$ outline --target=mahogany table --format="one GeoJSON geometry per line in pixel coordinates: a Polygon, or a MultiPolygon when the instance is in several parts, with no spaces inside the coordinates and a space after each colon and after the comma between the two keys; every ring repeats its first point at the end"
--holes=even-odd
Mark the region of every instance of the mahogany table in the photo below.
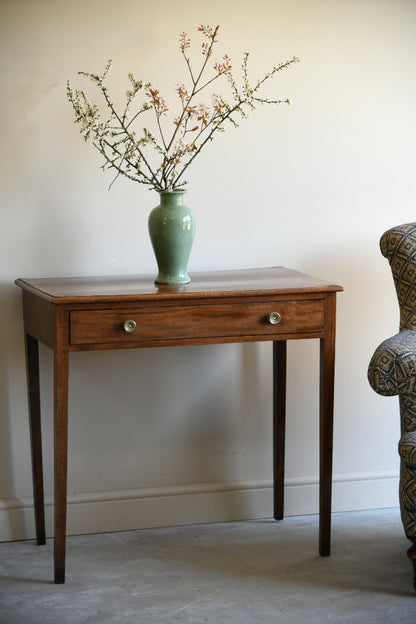
{"type": "Polygon", "coordinates": [[[157,286],[150,276],[93,277],[18,279],[15,284],[22,287],[30,424],[35,519],[37,544],[45,544],[45,534],[38,340],[54,350],[55,470],[54,505],[55,520],[54,535],[54,583],[63,583],[65,579],[67,473],[69,352],[82,351],[222,343],[272,341],[273,346],[274,500],[274,518],[283,519],[283,503],[286,393],[286,340],[320,338],[320,500],[319,551],[322,556],[330,555],[334,377],[335,347],[336,293],[343,288],[283,267],[229,271],[194,274],[191,283],[183,286],[157,286]]]}

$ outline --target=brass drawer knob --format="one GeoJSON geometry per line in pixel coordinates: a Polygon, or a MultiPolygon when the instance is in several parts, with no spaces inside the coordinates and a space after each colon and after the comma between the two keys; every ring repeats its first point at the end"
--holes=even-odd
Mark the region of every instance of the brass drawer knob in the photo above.
{"type": "Polygon", "coordinates": [[[279,312],[271,312],[267,317],[268,322],[273,325],[279,324],[281,320],[281,316],[279,312]]]}
{"type": "Polygon", "coordinates": [[[122,326],[125,332],[130,334],[134,332],[137,326],[137,322],[131,319],[128,319],[123,322],[122,326]]]}

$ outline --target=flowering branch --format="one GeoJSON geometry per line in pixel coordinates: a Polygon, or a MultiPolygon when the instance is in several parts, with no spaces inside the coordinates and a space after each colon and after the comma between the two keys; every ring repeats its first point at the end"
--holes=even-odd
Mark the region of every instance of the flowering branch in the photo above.
{"type": "Polygon", "coordinates": [[[202,61],[198,70],[193,69],[189,54],[191,42],[186,32],[182,32],[179,38],[179,47],[186,64],[191,84],[189,88],[182,84],[177,84],[176,91],[179,101],[179,114],[173,121],[173,131],[167,136],[164,119],[169,111],[167,100],[151,83],[138,80],[129,73],[130,88],[126,93],[126,100],[123,111],[118,113],[108,93],[107,80],[113,62],[108,61],[102,75],[83,72],[79,73],[93,82],[101,92],[109,117],[103,121],[97,105],[90,102],[83,90],[73,90],[71,84],[67,82],[67,96],[75,111],[75,122],[80,124],[80,131],[86,141],[91,138],[94,146],[104,158],[103,169],[113,169],[117,172],[110,186],[121,175],[158,191],[178,189],[187,183],[183,178],[185,172],[206,144],[213,139],[217,131],[224,131],[226,121],[238,127],[237,117],[246,118],[250,110],[254,110],[258,104],[271,104],[290,103],[289,99],[275,100],[261,97],[260,92],[265,82],[299,60],[295,57],[276,66],[252,86],[248,77],[248,52],[243,56],[242,69],[242,85],[240,89],[233,75],[231,59],[226,53],[220,61],[216,61],[211,65],[210,75],[206,76],[217,39],[219,28],[201,25],[198,30],[203,35],[202,50],[202,61]],[[217,93],[211,93],[211,104],[197,102],[196,97],[216,82],[225,80],[231,92],[230,101],[217,93]],[[133,128],[138,118],[151,111],[155,126],[156,134],[144,126],[139,135],[133,128]],[[143,102],[138,104],[138,95],[143,95],[143,102]]]}

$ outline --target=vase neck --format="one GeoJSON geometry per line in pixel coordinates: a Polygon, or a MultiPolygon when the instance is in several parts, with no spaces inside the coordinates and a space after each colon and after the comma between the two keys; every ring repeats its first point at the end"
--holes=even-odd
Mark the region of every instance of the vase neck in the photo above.
{"type": "Polygon", "coordinates": [[[160,201],[161,205],[166,206],[178,206],[183,204],[183,198],[185,191],[179,191],[173,190],[175,191],[162,191],[159,193],[160,197],[160,201]]]}

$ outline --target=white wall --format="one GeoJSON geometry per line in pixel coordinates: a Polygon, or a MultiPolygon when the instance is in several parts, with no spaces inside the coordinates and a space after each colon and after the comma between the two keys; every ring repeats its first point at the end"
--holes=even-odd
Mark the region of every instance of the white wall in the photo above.
{"type": "MultiPolygon", "coordinates": [[[[339,296],[334,461],[334,510],[397,505],[399,415],[397,400],[378,397],[365,380],[368,361],[376,345],[398,329],[398,312],[389,267],[378,251],[379,236],[390,226],[415,220],[416,190],[414,170],[415,120],[416,3],[410,0],[210,0],[160,0],[151,3],[140,0],[3,0],[0,9],[1,124],[0,403],[0,540],[33,536],[31,485],[20,292],[13,282],[16,277],[153,273],[156,268],[147,233],[147,216],[158,197],[136,183],[120,180],[108,191],[109,177],[100,171],[100,157],[81,139],[65,95],[66,79],[77,83],[77,70],[100,71],[108,57],[114,59],[114,79],[121,89],[128,71],[158,84],[168,94],[182,78],[177,36],[183,29],[192,34],[200,23],[221,24],[221,44],[238,66],[243,51],[250,50],[253,75],[260,75],[277,62],[297,54],[302,60],[275,82],[275,94],[293,99],[293,106],[258,110],[238,128],[216,138],[190,170],[187,202],[197,214],[198,228],[189,271],[283,265],[344,285],[346,291],[339,296]]],[[[69,487],[70,497],[69,527],[77,532],[271,515],[271,345],[252,344],[71,354],[69,487]]],[[[289,344],[287,460],[287,510],[289,514],[317,512],[318,430],[317,341],[301,341],[289,344]]],[[[42,393],[49,534],[52,490],[52,352],[41,348],[42,393]]]]}

